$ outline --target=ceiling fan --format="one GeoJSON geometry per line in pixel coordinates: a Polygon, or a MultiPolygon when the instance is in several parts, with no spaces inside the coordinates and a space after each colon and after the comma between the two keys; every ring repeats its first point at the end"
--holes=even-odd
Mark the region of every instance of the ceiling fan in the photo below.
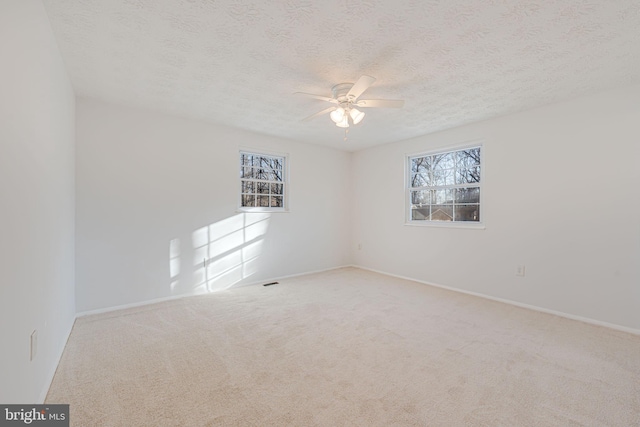
{"type": "Polygon", "coordinates": [[[335,104],[302,120],[307,121],[319,116],[329,113],[332,120],[338,127],[344,128],[348,128],[351,124],[355,125],[361,122],[365,114],[357,108],[370,108],[374,107],[389,108],[402,108],[404,104],[404,100],[397,100],[375,99],[371,100],[359,99],[360,95],[374,83],[376,78],[366,75],[362,75],[356,83],[344,83],[336,84],[332,89],[332,97],[328,97],[319,95],[297,92],[295,94],[303,95],[335,104]]]}

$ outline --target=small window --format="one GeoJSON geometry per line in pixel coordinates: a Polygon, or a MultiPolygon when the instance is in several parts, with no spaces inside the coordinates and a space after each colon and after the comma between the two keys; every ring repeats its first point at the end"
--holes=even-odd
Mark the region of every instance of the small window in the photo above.
{"type": "Polygon", "coordinates": [[[408,218],[410,222],[464,222],[479,223],[481,219],[481,147],[477,146],[454,151],[438,152],[408,157],[408,186],[407,190],[408,208],[408,218]]]}
{"type": "Polygon", "coordinates": [[[248,152],[243,152],[240,152],[240,208],[250,210],[284,211],[286,204],[286,170],[285,165],[286,157],[248,152]]]}

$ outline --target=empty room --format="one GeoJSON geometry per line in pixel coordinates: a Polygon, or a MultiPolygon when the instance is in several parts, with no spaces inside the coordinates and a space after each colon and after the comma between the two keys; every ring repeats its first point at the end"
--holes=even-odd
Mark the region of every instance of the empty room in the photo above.
{"type": "Polygon", "coordinates": [[[0,319],[0,425],[153,426],[640,426],[640,141],[640,4],[636,0],[592,1],[281,0],[1,0],[0,7],[0,195],[2,199],[0,319]]]}

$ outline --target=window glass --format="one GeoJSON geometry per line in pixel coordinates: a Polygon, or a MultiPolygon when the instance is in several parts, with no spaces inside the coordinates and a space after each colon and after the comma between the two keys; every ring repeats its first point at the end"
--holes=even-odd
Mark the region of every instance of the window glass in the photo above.
{"type": "Polygon", "coordinates": [[[260,208],[270,210],[283,210],[285,206],[285,188],[286,184],[285,175],[285,157],[256,153],[240,152],[240,208],[260,208]]]}
{"type": "Polygon", "coordinates": [[[409,221],[480,222],[481,186],[481,147],[473,147],[452,151],[446,151],[408,157],[408,215],[409,221]]]}

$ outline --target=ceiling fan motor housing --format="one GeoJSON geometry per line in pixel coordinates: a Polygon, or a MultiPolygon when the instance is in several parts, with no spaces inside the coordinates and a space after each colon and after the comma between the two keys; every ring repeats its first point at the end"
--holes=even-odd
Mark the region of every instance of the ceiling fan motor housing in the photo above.
{"type": "Polygon", "coordinates": [[[353,102],[356,98],[350,99],[347,96],[348,93],[354,85],[354,83],[341,83],[333,86],[332,89],[333,98],[337,100],[341,103],[346,102],[353,102]]]}

